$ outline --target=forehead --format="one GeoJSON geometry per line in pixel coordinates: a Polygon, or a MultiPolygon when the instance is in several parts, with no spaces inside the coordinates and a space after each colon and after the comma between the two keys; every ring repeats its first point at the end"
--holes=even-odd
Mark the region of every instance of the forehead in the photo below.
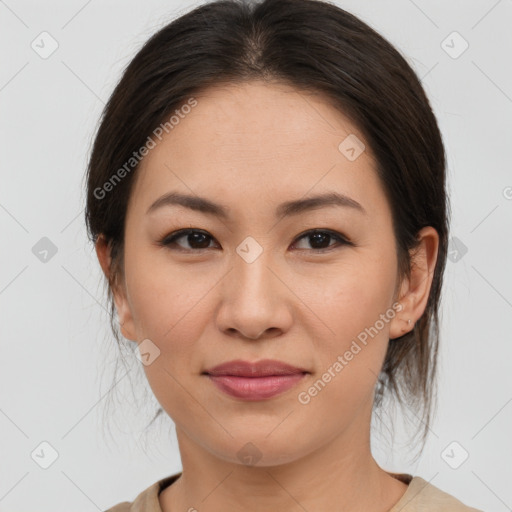
{"type": "Polygon", "coordinates": [[[311,147],[315,144],[332,142],[329,136],[336,138],[355,132],[362,138],[357,127],[352,124],[343,114],[330,105],[327,99],[318,93],[306,92],[281,83],[269,83],[258,81],[238,84],[225,84],[206,89],[195,96],[198,104],[181,123],[181,138],[189,137],[191,131],[201,129],[203,137],[211,137],[218,149],[227,151],[250,151],[255,156],[264,157],[265,153],[276,149],[285,150],[289,145],[289,152],[296,152],[306,144],[311,147]]]}
{"type": "Polygon", "coordinates": [[[155,194],[178,188],[191,193],[228,200],[232,193],[246,201],[267,201],[271,203],[305,196],[313,187],[315,193],[335,191],[352,196],[356,201],[363,202],[361,195],[366,195],[370,201],[376,201],[382,193],[374,171],[374,159],[362,133],[355,125],[321,95],[302,91],[284,84],[257,82],[239,84],[225,84],[209,88],[193,96],[197,104],[181,113],[179,120],[144,158],[138,171],[139,192],[154,199],[155,194]],[[351,160],[341,151],[355,140],[365,144],[364,152],[356,144],[357,158],[351,160]]]}

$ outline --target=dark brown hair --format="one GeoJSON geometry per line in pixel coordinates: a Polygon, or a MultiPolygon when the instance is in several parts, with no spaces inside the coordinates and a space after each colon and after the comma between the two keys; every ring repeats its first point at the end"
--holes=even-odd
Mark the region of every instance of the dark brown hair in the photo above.
{"type": "Polygon", "coordinates": [[[439,234],[439,251],[426,310],[411,332],[390,342],[376,390],[374,406],[379,407],[387,391],[409,412],[414,413],[424,443],[428,432],[435,393],[437,356],[439,337],[439,311],[443,272],[446,264],[449,207],[445,189],[445,152],[439,128],[426,95],[417,76],[405,59],[389,42],[357,17],[334,5],[320,0],[264,0],[260,2],[221,0],[199,6],[165,26],[147,41],[129,64],[105,107],[94,142],[87,171],[86,223],[90,239],[95,242],[101,234],[111,246],[112,264],[108,289],[113,332],[119,342],[111,288],[123,270],[123,244],[126,209],[137,167],[127,171],[126,162],[146,143],[148,136],[196,93],[212,85],[258,80],[277,81],[291,85],[299,90],[320,93],[359,128],[377,161],[377,172],[391,208],[396,243],[400,280],[410,272],[411,253],[417,245],[417,233],[424,226],[433,226],[439,234]],[[124,165],[122,179],[111,181],[124,165]]]}

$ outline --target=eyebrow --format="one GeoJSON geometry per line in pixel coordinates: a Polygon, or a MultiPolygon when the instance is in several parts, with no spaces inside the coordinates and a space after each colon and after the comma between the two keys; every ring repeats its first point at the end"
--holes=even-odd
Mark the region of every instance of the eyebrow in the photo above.
{"type": "MultiPolygon", "coordinates": [[[[334,206],[347,207],[366,215],[367,213],[363,206],[355,200],[343,194],[331,192],[302,199],[294,200],[285,202],[278,206],[275,213],[276,217],[283,217],[297,215],[303,212],[328,206],[334,206]]],[[[178,205],[216,217],[227,220],[229,217],[228,208],[202,197],[174,192],[169,192],[155,200],[147,210],[147,214],[165,206],[169,206],[178,205]]]]}

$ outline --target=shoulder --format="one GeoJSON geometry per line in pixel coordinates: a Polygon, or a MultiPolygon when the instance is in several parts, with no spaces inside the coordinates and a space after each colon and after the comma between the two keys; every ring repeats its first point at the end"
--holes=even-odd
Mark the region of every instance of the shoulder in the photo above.
{"type": "Polygon", "coordinates": [[[106,510],[105,512],[162,512],[159,502],[159,495],[160,491],[167,487],[177,480],[181,474],[181,472],[159,480],[145,489],[137,495],[133,502],[123,501],[106,510]]]}
{"type": "Polygon", "coordinates": [[[484,512],[470,507],[449,494],[418,476],[416,476],[411,479],[407,490],[400,500],[389,512],[421,512],[430,510],[434,507],[437,512],[484,512]]]}
{"type": "Polygon", "coordinates": [[[130,512],[130,509],[132,505],[132,502],[125,502],[127,501],[115,505],[104,512],[130,512]]]}

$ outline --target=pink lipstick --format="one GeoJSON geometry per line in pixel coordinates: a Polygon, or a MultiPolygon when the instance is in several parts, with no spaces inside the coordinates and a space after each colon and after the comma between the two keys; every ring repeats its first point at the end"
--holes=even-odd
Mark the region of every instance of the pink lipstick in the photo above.
{"type": "Polygon", "coordinates": [[[204,372],[219,389],[231,396],[242,399],[255,401],[271,398],[295,386],[309,372],[303,368],[295,367],[279,361],[266,359],[253,363],[241,360],[234,360],[216,366],[204,372]]]}

